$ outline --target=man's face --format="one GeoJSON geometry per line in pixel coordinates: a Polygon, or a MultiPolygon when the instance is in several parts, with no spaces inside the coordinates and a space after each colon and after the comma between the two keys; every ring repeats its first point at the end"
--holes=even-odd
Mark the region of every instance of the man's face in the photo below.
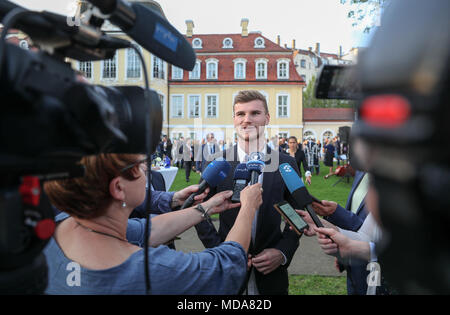
{"type": "Polygon", "coordinates": [[[269,123],[270,119],[270,115],[266,112],[262,101],[258,100],[254,100],[246,103],[236,103],[234,107],[234,126],[237,134],[239,138],[245,141],[249,141],[257,139],[258,137],[262,139],[264,138],[264,134],[265,126],[269,123]]]}

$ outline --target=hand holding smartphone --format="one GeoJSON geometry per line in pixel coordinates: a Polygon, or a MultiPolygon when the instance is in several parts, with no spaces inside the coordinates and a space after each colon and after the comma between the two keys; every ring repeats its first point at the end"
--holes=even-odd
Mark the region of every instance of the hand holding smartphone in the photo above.
{"type": "Polygon", "coordinates": [[[301,217],[288,202],[284,201],[282,202],[274,205],[274,207],[282,216],[294,230],[298,235],[301,235],[305,229],[309,228],[308,224],[301,217]]]}

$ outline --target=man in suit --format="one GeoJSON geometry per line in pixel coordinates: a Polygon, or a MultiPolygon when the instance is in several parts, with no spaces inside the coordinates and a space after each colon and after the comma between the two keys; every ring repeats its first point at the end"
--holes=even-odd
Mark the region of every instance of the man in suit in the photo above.
{"type": "Polygon", "coordinates": [[[215,136],[214,138],[214,133],[208,133],[206,136],[206,140],[207,142],[201,146],[200,159],[201,163],[198,163],[202,166],[198,169],[203,169],[205,165],[213,159],[212,157],[217,153],[220,152],[220,148],[216,141],[215,136]]]}
{"type": "MultiPolygon", "coordinates": [[[[344,208],[335,202],[331,201],[323,200],[321,204],[313,202],[312,205],[316,213],[323,216],[326,220],[343,229],[357,232],[362,225],[368,213],[365,200],[369,185],[368,174],[357,170],[351,190],[348,197],[346,207],[344,208]]],[[[347,290],[349,295],[365,295],[367,291],[367,280],[368,272],[366,269],[367,265],[367,261],[352,258],[347,266],[345,266],[347,273],[347,290]]]]}
{"type": "MultiPolygon", "coordinates": [[[[210,195],[226,190],[232,190],[234,171],[239,163],[244,163],[252,152],[260,152],[264,154],[265,166],[263,173],[258,178],[263,188],[263,203],[256,214],[252,229],[252,239],[249,251],[248,262],[249,270],[248,281],[241,290],[246,290],[248,294],[288,294],[289,281],[287,269],[299,245],[299,236],[289,228],[286,224],[282,232],[280,228],[282,218],[272,205],[285,200],[292,201],[278,169],[279,164],[288,163],[299,173],[297,165],[293,158],[276,150],[270,149],[265,143],[264,130],[270,119],[265,97],[257,91],[242,91],[235,97],[233,110],[234,116],[234,125],[238,138],[238,143],[224,152],[219,152],[215,156],[225,157],[232,167],[226,179],[214,189],[211,189],[210,195]]],[[[214,247],[223,242],[234,223],[239,211],[238,207],[219,214],[220,225],[218,231],[211,225],[206,222],[202,222],[196,226],[197,233],[206,248],[214,247]]]]}

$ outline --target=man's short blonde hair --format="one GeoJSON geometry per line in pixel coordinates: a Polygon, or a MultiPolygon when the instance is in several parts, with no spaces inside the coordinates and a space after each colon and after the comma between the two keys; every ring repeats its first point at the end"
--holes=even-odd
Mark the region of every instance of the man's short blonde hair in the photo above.
{"type": "Polygon", "coordinates": [[[234,108],[237,103],[247,103],[255,100],[259,100],[263,103],[266,114],[270,113],[269,112],[267,102],[265,97],[263,94],[256,90],[244,90],[242,91],[241,91],[235,96],[233,106],[233,115],[234,113],[234,108]]]}

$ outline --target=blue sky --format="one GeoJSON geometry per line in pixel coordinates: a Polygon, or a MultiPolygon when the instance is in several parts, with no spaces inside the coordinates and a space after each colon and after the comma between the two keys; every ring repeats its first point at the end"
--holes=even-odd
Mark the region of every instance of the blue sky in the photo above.
{"type": "MultiPolygon", "coordinates": [[[[320,42],[321,52],[338,53],[340,44],[345,52],[353,47],[362,46],[367,46],[369,37],[362,34],[362,27],[358,28],[352,27],[352,21],[347,18],[348,5],[342,5],[339,0],[204,0],[158,0],[162,7],[168,19],[181,33],[185,33],[186,29],[185,20],[190,19],[194,21],[194,34],[231,33],[241,33],[240,22],[242,18],[249,18],[249,31],[261,31],[263,35],[275,42],[278,34],[281,38],[281,43],[291,46],[292,40],[296,39],[296,48],[308,49],[308,47],[315,47],[315,43],[320,42]]],[[[74,0],[14,0],[14,2],[31,9],[52,11],[66,15],[72,14],[74,0]]]]}

